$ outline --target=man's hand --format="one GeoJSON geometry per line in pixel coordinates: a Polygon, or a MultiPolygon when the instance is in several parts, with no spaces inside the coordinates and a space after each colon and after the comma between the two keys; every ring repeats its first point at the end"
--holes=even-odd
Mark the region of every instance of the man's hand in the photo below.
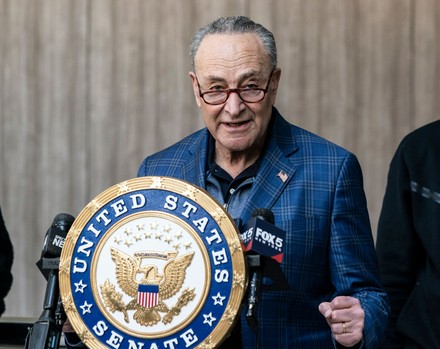
{"type": "Polygon", "coordinates": [[[62,330],[63,333],[73,333],[75,332],[68,318],[66,318],[66,320],[63,325],[62,330]]]}
{"type": "Polygon", "coordinates": [[[357,298],[346,296],[339,296],[334,298],[331,302],[324,302],[319,305],[319,310],[326,319],[330,327],[335,340],[342,345],[346,347],[352,347],[362,340],[365,316],[365,314],[360,304],[360,302],[357,298]]]}

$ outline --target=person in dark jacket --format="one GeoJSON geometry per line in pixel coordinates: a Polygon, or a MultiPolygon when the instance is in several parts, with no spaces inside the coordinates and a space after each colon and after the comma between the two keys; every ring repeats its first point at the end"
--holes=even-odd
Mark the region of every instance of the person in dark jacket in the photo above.
{"type": "Polygon", "coordinates": [[[12,284],[13,279],[12,275],[11,270],[13,259],[13,247],[7,230],[3,218],[2,213],[0,207],[0,315],[4,313],[5,307],[4,299],[8,293],[12,284]]]}
{"type": "Polygon", "coordinates": [[[438,318],[440,311],[440,119],[409,133],[400,143],[390,165],[386,190],[379,220],[376,245],[383,284],[389,295],[391,307],[390,325],[383,348],[440,348],[440,322],[438,318]]]}

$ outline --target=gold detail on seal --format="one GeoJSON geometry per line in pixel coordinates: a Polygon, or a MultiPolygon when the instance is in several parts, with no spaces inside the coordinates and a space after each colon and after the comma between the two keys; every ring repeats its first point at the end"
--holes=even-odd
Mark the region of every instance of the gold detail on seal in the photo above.
{"type": "Polygon", "coordinates": [[[225,212],[221,207],[216,207],[215,211],[213,212],[211,212],[211,216],[214,218],[221,228],[224,220],[227,219],[227,216],[225,212]]]}
{"type": "Polygon", "coordinates": [[[152,178],[153,182],[150,186],[150,188],[152,188],[163,189],[162,178],[160,177],[154,177],[152,178]]]}
{"type": "Polygon", "coordinates": [[[65,274],[69,274],[70,270],[70,260],[60,260],[59,267],[59,273],[65,274]]]}
{"type": "Polygon", "coordinates": [[[231,254],[233,254],[239,251],[241,251],[241,245],[240,241],[236,240],[235,241],[228,243],[229,249],[230,247],[231,254]]]}
{"type": "Polygon", "coordinates": [[[88,342],[93,340],[94,338],[90,332],[88,331],[86,327],[82,325],[81,328],[81,329],[77,334],[81,341],[82,342],[86,345],[88,345],[88,342]]]}
{"type": "Polygon", "coordinates": [[[211,349],[215,348],[214,344],[212,342],[212,336],[210,335],[196,348],[201,349],[211,349]]]}
{"type": "Polygon", "coordinates": [[[125,181],[118,184],[117,183],[118,191],[118,195],[121,195],[131,191],[131,188],[129,186],[127,181],[125,181]]]}
{"type": "Polygon", "coordinates": [[[194,187],[188,185],[186,188],[186,190],[181,194],[183,195],[194,201],[198,201],[196,199],[196,196],[198,192],[198,190],[194,187]]]}
{"type": "Polygon", "coordinates": [[[171,298],[182,288],[186,273],[186,268],[190,265],[194,255],[194,251],[176,258],[177,252],[139,252],[134,254],[134,258],[114,248],[111,248],[112,261],[116,264],[116,277],[118,285],[123,292],[133,298],[127,305],[122,301],[123,295],[115,290],[115,286],[107,279],[101,287],[101,291],[105,306],[112,312],[119,311],[123,313],[125,322],[129,323],[128,310],[136,310],[133,316],[134,320],[141,325],[146,326],[151,326],[161,321],[165,324],[171,322],[174,316],[179,314],[182,308],[195,298],[195,294],[194,289],[184,289],[181,293],[175,305],[170,308],[164,303],[164,300],[171,298]],[[137,298],[139,285],[158,285],[159,290],[158,300],[156,304],[147,306],[140,303],[137,298]],[[142,260],[151,256],[167,260],[170,259],[164,267],[164,273],[160,274],[156,265],[150,264],[142,266],[142,260]],[[141,274],[142,278],[138,281],[136,278],[137,274],[141,274]],[[161,318],[159,312],[167,313],[161,318]]]}
{"type": "Polygon", "coordinates": [[[237,314],[237,312],[229,306],[228,306],[226,310],[223,318],[222,319],[222,320],[227,321],[231,324],[233,323],[237,314]]]}
{"type": "Polygon", "coordinates": [[[239,287],[244,289],[245,288],[246,278],[244,274],[243,273],[239,273],[235,271],[234,272],[233,287],[239,287]]]}
{"type": "Polygon", "coordinates": [[[70,230],[68,235],[67,235],[66,239],[73,240],[70,242],[76,241],[81,233],[81,229],[75,228],[70,230]]]}
{"type": "Polygon", "coordinates": [[[95,199],[94,199],[85,207],[90,210],[92,214],[93,214],[99,210],[101,206],[101,204],[95,199]]]}
{"type": "Polygon", "coordinates": [[[118,195],[121,195],[127,193],[132,190],[131,189],[130,186],[129,186],[127,181],[123,182],[115,185],[117,186],[119,190],[118,191],[118,195]]]}
{"type": "Polygon", "coordinates": [[[62,298],[64,309],[66,313],[72,311],[76,311],[76,309],[74,305],[73,298],[71,294],[68,295],[62,298]]]}

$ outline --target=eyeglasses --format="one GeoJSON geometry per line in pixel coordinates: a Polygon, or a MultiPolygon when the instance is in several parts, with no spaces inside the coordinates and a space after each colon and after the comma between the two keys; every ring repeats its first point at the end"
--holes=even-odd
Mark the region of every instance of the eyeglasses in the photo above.
{"type": "Polygon", "coordinates": [[[198,85],[199,93],[200,97],[204,100],[204,102],[210,105],[219,105],[225,103],[228,99],[230,94],[233,92],[237,93],[240,98],[245,102],[250,103],[255,103],[263,100],[268,90],[272,75],[274,70],[272,70],[270,74],[269,79],[265,88],[241,88],[218,90],[214,90],[210,91],[202,92],[198,79],[196,78],[198,85]]]}

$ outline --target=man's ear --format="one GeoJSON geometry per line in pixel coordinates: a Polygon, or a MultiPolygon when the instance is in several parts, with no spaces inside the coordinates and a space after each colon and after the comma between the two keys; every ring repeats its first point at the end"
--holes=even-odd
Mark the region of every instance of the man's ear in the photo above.
{"type": "Polygon", "coordinates": [[[199,93],[198,82],[196,76],[194,72],[190,71],[189,74],[191,81],[195,98],[197,104],[199,108],[201,107],[201,103],[202,103],[199,93]]]}
{"type": "Polygon", "coordinates": [[[278,90],[278,85],[280,80],[281,74],[281,69],[276,67],[272,75],[272,89],[275,94],[278,90]]]}
{"type": "Polygon", "coordinates": [[[270,86],[269,91],[272,101],[272,105],[276,104],[275,103],[278,90],[278,87],[281,75],[281,69],[279,68],[275,68],[273,73],[272,76],[272,80],[270,86]]]}

